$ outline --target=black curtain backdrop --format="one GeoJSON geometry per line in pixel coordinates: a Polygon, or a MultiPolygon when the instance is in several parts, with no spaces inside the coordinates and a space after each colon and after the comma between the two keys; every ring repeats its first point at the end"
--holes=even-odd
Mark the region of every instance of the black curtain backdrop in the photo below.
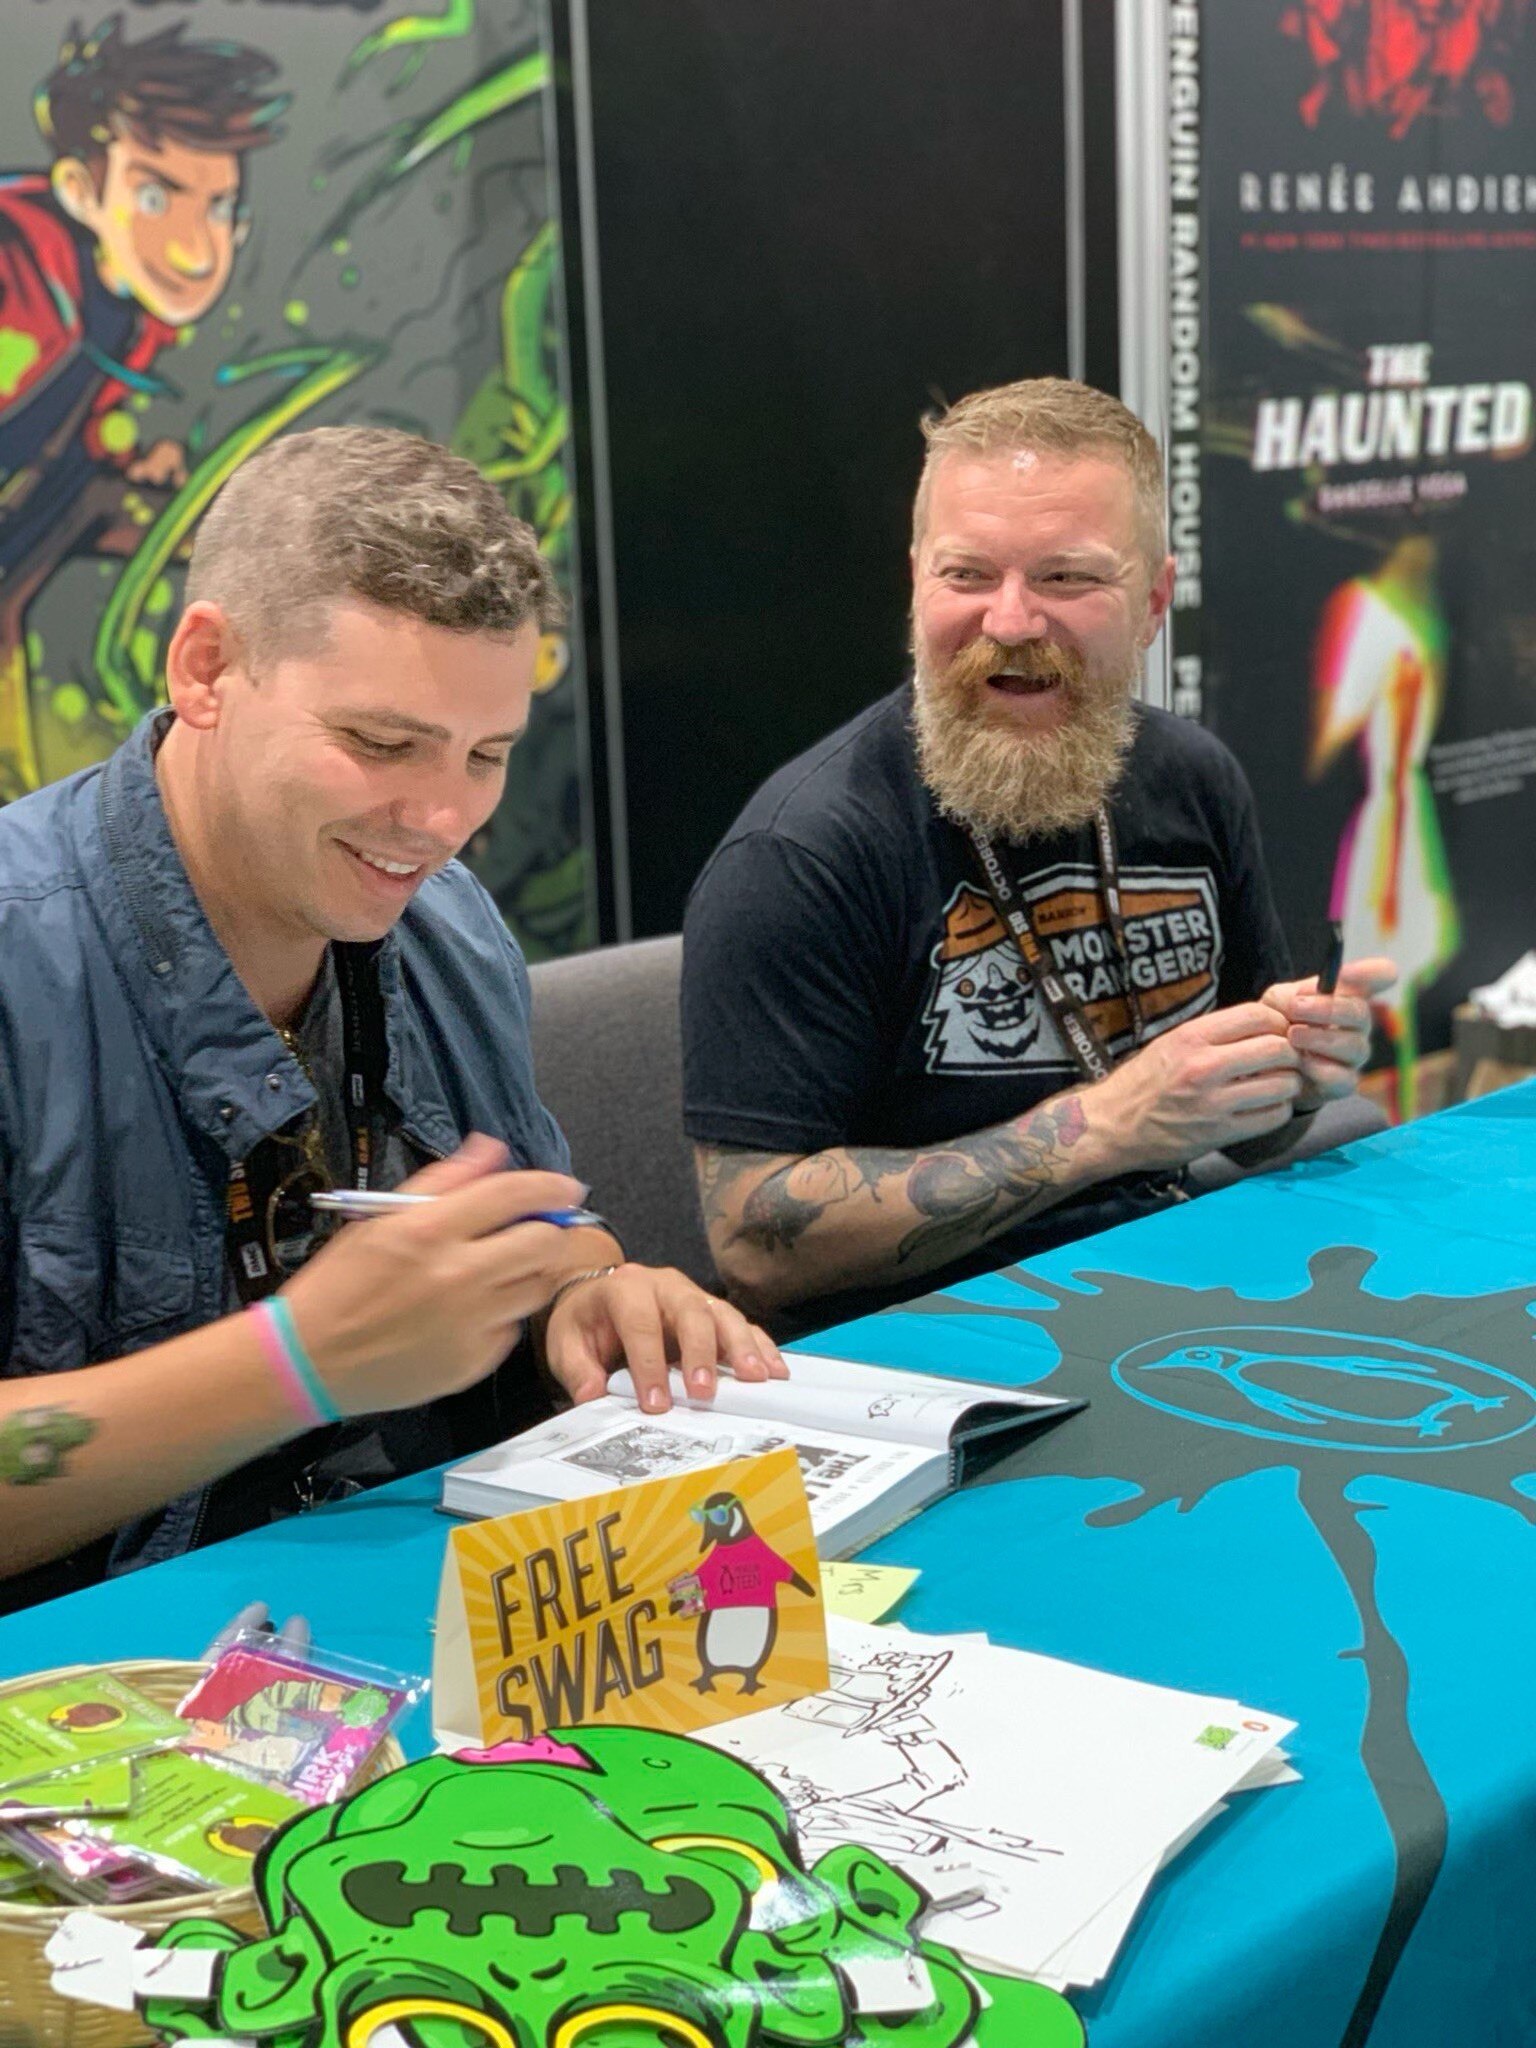
{"type": "MultiPolygon", "coordinates": [[[[636,936],[677,928],[691,880],[747,796],[769,772],[897,683],[906,642],[908,518],[924,409],[986,383],[1067,370],[1061,24],[1058,0],[966,0],[963,35],[916,0],[774,0],[590,0],[591,104],[614,516],[632,896],[636,936]]],[[[1107,73],[1103,35],[1090,35],[1094,76],[1107,73]]],[[[1096,125],[1095,149],[1112,147],[1112,118],[1096,125]]],[[[574,185],[568,161],[563,205],[573,229],[574,185]]],[[[1089,205],[1104,212],[1104,179],[1096,174],[1089,205]]],[[[1113,233],[1096,264],[1113,268],[1113,233]]],[[[1090,360],[1104,374],[1103,335],[1090,360]]]]}

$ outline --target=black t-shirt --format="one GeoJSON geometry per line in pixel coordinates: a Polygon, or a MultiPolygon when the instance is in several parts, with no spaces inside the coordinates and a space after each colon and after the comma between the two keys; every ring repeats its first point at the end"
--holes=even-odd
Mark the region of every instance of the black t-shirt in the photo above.
{"type": "MultiPolygon", "coordinates": [[[[683,1015],[686,1132],[703,1143],[801,1155],[841,1144],[927,1149],[1009,1119],[1082,1080],[983,888],[966,834],[939,814],[917,771],[907,686],[877,704],[772,777],[746,807],[695,883],[684,924],[683,1015]]],[[[1215,1007],[1251,999],[1290,970],[1287,951],[1265,874],[1251,795],[1237,762],[1209,732],[1152,708],[1137,706],[1134,747],[1112,803],[1127,943],[1148,1037],[1215,1007]]],[[[1101,893],[1093,829],[1000,849],[1056,965],[1117,1057],[1130,1049],[1129,1011],[1101,893]]],[[[996,1238],[964,1260],[903,1285],[835,1297],[797,1314],[807,1327],[951,1282],[1144,1213],[1168,1198],[1149,1177],[1127,1177],[1102,1184],[996,1238]]]]}

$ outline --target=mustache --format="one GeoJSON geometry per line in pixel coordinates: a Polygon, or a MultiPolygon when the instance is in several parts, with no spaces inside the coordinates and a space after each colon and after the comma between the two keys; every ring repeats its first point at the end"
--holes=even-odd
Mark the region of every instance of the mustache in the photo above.
{"type": "Polygon", "coordinates": [[[1012,670],[1028,681],[1044,681],[1060,677],[1070,693],[1081,689],[1085,678],[1086,666],[1080,653],[1053,642],[1037,640],[1013,645],[982,636],[958,650],[938,675],[941,685],[959,689],[978,688],[1004,669],[1012,670]]]}

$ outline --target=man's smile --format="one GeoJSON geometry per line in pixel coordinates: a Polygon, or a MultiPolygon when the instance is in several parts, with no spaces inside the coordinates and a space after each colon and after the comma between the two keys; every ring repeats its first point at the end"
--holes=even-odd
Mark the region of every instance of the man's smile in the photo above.
{"type": "Polygon", "coordinates": [[[396,897],[410,893],[436,863],[428,860],[408,861],[338,840],[338,844],[372,887],[383,890],[396,897]]]}
{"type": "Polygon", "coordinates": [[[1011,697],[1041,696],[1060,690],[1063,680],[1059,672],[1051,671],[1042,673],[1027,671],[1020,666],[1008,665],[987,677],[987,686],[992,692],[1011,697]]]}

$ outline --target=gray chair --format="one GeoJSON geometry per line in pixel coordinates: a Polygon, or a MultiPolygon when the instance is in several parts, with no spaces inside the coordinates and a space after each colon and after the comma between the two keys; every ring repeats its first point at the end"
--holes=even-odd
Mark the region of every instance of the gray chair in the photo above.
{"type": "Polygon", "coordinates": [[[563,1127],[578,1176],[592,1185],[592,1203],[611,1220],[631,1257],[644,1263],[675,1266],[712,1290],[719,1286],[702,1224],[690,1145],[683,1133],[679,1006],[682,941],[678,934],[539,963],[531,968],[533,1053],[540,1095],[563,1127]]]}

